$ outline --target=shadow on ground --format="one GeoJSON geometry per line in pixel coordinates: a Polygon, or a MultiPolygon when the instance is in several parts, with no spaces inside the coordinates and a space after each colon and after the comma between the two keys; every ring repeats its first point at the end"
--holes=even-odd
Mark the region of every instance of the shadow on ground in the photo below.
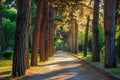
{"type": "MultiPolygon", "coordinates": [[[[112,80],[106,75],[101,73],[95,69],[91,66],[84,62],[72,56],[71,55],[61,51],[62,52],[59,52],[50,60],[49,61],[39,65],[40,66],[34,67],[32,67],[28,70],[27,71],[25,76],[14,78],[9,77],[11,76],[3,78],[0,80],[13,80],[11,79],[16,80],[112,80]]],[[[7,75],[7,72],[6,73],[7,75]]]]}

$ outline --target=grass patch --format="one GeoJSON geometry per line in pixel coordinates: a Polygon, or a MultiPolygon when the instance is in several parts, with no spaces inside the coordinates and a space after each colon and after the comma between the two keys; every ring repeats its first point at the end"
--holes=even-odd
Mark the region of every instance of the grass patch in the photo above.
{"type": "Polygon", "coordinates": [[[81,59],[86,61],[104,70],[112,74],[116,75],[120,75],[120,68],[119,70],[120,66],[120,58],[117,58],[117,59],[118,65],[117,63],[118,67],[116,68],[104,68],[104,62],[105,54],[103,53],[100,54],[100,62],[92,62],[92,53],[87,53],[89,54],[85,57],[84,58],[83,53],[80,53],[76,55],[77,57],[81,58],[81,59]]]}
{"type": "Polygon", "coordinates": [[[12,67],[12,60],[0,60],[0,72],[9,71],[11,71],[12,67]]]}
{"type": "Polygon", "coordinates": [[[87,53],[89,54],[85,57],[84,57],[83,53],[80,53],[76,55],[78,57],[82,59],[83,60],[90,62],[92,59],[92,58],[91,55],[92,57],[91,53],[87,53]]]}
{"type": "Polygon", "coordinates": [[[111,70],[112,75],[113,74],[117,74],[116,75],[120,74],[120,70],[111,70]]]}

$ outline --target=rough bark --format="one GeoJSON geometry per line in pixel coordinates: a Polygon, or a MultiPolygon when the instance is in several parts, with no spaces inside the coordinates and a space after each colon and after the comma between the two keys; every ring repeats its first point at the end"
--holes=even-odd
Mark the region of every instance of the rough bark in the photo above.
{"type": "Polygon", "coordinates": [[[104,0],[104,21],[105,35],[105,67],[108,68],[116,67],[117,66],[116,61],[115,46],[115,21],[116,7],[116,0],[104,0]]]}
{"type": "Polygon", "coordinates": [[[17,8],[17,14],[18,14],[17,18],[17,22],[16,25],[17,23],[15,38],[15,44],[14,49],[13,60],[12,75],[13,76],[20,76],[25,74],[25,56],[26,42],[25,44],[26,40],[26,33],[28,18],[28,16],[29,12],[28,14],[29,10],[29,1],[27,0],[17,0],[17,1],[19,4],[17,8]]]}
{"type": "Polygon", "coordinates": [[[98,26],[99,18],[99,8],[100,0],[94,0],[94,6],[93,17],[92,30],[92,61],[95,62],[99,62],[100,60],[100,56],[99,43],[99,30],[98,26]]]}
{"type": "Polygon", "coordinates": [[[89,26],[90,20],[90,16],[87,16],[87,20],[85,33],[84,46],[84,57],[88,56],[87,55],[87,51],[88,43],[88,38],[89,26]]]}
{"type": "Polygon", "coordinates": [[[37,66],[37,62],[38,52],[39,42],[40,32],[40,28],[42,17],[42,12],[43,4],[43,0],[39,0],[38,3],[36,15],[35,28],[34,33],[33,44],[32,55],[31,62],[31,66],[37,66]]]}

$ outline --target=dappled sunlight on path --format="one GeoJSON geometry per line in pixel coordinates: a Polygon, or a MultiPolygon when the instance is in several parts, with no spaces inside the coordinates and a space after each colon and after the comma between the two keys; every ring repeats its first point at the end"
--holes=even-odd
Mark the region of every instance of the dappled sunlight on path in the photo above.
{"type": "Polygon", "coordinates": [[[23,78],[26,80],[110,80],[109,77],[105,76],[105,75],[100,73],[93,68],[87,64],[70,55],[67,52],[59,51],[58,50],[57,54],[55,54],[53,58],[52,58],[48,61],[44,63],[43,63],[37,67],[33,67],[28,70],[25,77],[23,78]]]}

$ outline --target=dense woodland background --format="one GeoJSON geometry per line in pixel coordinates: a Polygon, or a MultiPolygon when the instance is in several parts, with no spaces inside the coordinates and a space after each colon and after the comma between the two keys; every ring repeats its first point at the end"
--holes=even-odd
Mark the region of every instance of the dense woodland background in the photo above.
{"type": "Polygon", "coordinates": [[[49,57],[53,56],[56,50],[63,50],[71,52],[74,54],[83,54],[84,58],[91,54],[91,61],[96,62],[100,62],[101,60],[101,55],[104,62],[104,67],[108,68],[112,68],[117,67],[117,63],[118,65],[120,61],[120,0],[1,0],[0,7],[0,60],[8,59],[12,60],[13,64],[12,65],[12,76],[20,76],[25,74],[26,69],[29,69],[30,66],[37,66],[38,56],[40,60],[40,62],[44,62],[48,60],[49,57]]]}

